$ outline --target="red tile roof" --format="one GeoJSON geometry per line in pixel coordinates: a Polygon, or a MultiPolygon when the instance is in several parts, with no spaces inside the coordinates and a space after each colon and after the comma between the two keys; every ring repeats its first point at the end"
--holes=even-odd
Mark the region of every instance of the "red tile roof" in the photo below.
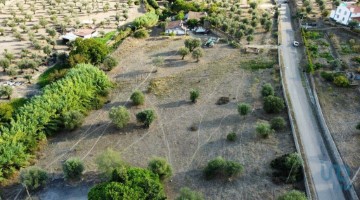
{"type": "Polygon", "coordinates": [[[205,12],[197,12],[189,11],[188,14],[188,20],[191,19],[195,19],[200,20],[202,17],[206,17],[207,15],[207,13],[205,12]]]}
{"type": "Polygon", "coordinates": [[[89,35],[95,32],[97,30],[91,29],[78,29],[73,33],[76,35],[80,37],[86,37],[84,36],[89,35]]]}
{"type": "Polygon", "coordinates": [[[166,29],[182,28],[183,28],[183,22],[180,20],[176,20],[178,21],[172,21],[168,22],[167,27],[166,25],[166,29]]]}
{"type": "Polygon", "coordinates": [[[351,20],[354,20],[360,22],[360,17],[355,17],[351,18],[351,20]]]}
{"type": "Polygon", "coordinates": [[[352,5],[350,5],[346,7],[351,11],[351,12],[355,14],[360,13],[360,6],[352,5]]]}

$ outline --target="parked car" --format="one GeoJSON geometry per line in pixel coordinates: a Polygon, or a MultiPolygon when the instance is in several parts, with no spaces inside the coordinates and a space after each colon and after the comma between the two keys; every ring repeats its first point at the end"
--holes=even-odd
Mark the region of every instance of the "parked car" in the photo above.
{"type": "Polygon", "coordinates": [[[299,42],[298,41],[294,41],[293,44],[296,48],[297,47],[299,46],[299,42]]]}

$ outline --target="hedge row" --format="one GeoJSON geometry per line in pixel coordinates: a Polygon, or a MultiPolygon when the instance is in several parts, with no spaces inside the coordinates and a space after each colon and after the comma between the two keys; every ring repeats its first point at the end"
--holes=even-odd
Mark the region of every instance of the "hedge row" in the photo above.
{"type": "Polygon", "coordinates": [[[95,108],[99,108],[103,103],[108,90],[112,85],[105,73],[92,65],[84,64],[80,64],[70,70],[64,78],[49,85],[43,88],[42,94],[34,97],[22,107],[17,112],[11,121],[9,127],[0,127],[0,182],[10,176],[15,171],[28,164],[29,159],[34,157],[33,153],[37,148],[39,141],[46,139],[46,135],[52,134],[64,126],[64,116],[70,112],[77,111],[84,114],[88,111],[95,108]]]}
{"type": "Polygon", "coordinates": [[[306,33],[305,33],[304,29],[301,29],[302,33],[301,31],[302,35],[302,40],[303,38],[306,53],[308,62],[307,72],[312,73],[314,72],[314,66],[311,55],[308,49],[308,45],[309,45],[306,37],[306,33]]]}

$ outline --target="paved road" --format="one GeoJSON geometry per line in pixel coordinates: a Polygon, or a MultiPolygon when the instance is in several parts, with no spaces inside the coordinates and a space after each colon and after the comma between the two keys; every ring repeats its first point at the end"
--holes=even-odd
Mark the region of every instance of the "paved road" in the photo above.
{"type": "Polygon", "coordinates": [[[306,94],[306,91],[302,83],[301,72],[299,67],[300,59],[300,55],[292,44],[294,39],[294,32],[291,25],[289,8],[287,4],[282,4],[280,10],[281,44],[280,49],[282,53],[285,70],[284,76],[290,98],[301,140],[304,148],[305,158],[308,162],[310,172],[315,188],[316,198],[323,200],[340,200],[345,199],[341,187],[334,170],[327,150],[321,135],[320,128],[317,123],[316,117],[312,111],[311,103],[306,94]]]}

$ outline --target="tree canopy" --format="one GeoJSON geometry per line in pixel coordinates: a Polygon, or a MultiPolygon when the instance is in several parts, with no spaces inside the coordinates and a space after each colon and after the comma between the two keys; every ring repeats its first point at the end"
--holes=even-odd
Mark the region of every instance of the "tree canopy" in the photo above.
{"type": "Polygon", "coordinates": [[[87,39],[85,39],[77,38],[74,43],[73,49],[71,50],[69,60],[74,60],[74,57],[80,57],[81,59],[80,61],[69,63],[72,65],[83,63],[90,63],[94,65],[98,65],[98,64],[102,63],[107,56],[109,52],[109,50],[107,46],[93,38],[87,39]]]}

